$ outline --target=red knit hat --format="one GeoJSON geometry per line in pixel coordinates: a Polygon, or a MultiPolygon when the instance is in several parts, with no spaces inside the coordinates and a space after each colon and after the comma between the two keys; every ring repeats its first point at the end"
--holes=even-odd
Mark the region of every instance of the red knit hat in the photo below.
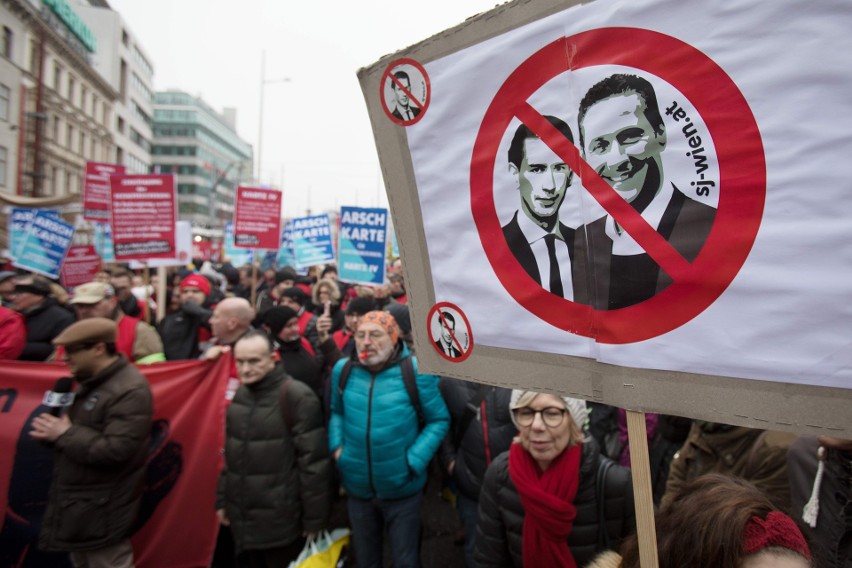
{"type": "Polygon", "coordinates": [[[190,287],[197,288],[205,294],[205,296],[209,296],[211,289],[210,284],[206,277],[199,274],[191,274],[182,280],[179,286],[182,289],[190,287]]]}
{"type": "Polygon", "coordinates": [[[743,547],[746,554],[754,554],[768,547],[781,547],[797,552],[810,561],[811,553],[804,537],[795,522],[789,516],[776,511],[769,512],[765,520],[755,516],[746,525],[743,538],[743,547]]]}

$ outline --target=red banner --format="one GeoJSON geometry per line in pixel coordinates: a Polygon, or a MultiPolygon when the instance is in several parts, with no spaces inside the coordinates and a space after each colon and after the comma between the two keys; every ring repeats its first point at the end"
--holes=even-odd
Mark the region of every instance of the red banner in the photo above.
{"type": "Polygon", "coordinates": [[[280,244],[282,193],[278,190],[258,188],[241,187],[237,187],[234,220],[234,231],[235,247],[242,248],[277,250],[280,244]]]}
{"type": "MultiPolygon", "coordinates": [[[[216,489],[224,439],[225,393],[230,359],[223,356],[218,362],[194,361],[170,362],[138,367],[149,381],[154,399],[154,417],[139,527],[132,538],[136,568],[168,568],[208,566],[214,550],[218,526],[215,510],[216,489]]],[[[44,393],[52,388],[57,378],[69,375],[67,368],[60,364],[0,362],[0,507],[5,513],[0,525],[0,566],[61,566],[64,559],[41,552],[37,546],[40,524],[46,504],[52,469],[52,450],[31,440],[28,435],[32,419],[48,408],[41,405],[44,393]]]]}
{"type": "Polygon", "coordinates": [[[155,175],[115,175],[110,177],[111,199],[111,223],[115,257],[117,261],[160,259],[173,259],[176,255],[176,232],[177,210],[174,178],[171,174],[165,175],[155,175]]]}
{"type": "Polygon", "coordinates": [[[90,245],[71,246],[68,251],[61,267],[61,277],[62,285],[66,288],[72,288],[93,281],[97,273],[101,268],[101,260],[94,246],[90,245]]]}
{"type": "Polygon", "coordinates": [[[126,168],[122,165],[87,162],[83,191],[83,217],[87,220],[105,223],[109,221],[110,201],[110,175],[125,174],[126,168]]]}

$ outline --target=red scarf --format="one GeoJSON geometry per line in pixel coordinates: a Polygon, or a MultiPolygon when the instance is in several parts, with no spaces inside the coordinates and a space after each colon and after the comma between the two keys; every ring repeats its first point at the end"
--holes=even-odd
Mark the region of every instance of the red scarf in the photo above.
{"type": "Polygon", "coordinates": [[[565,449],[542,474],[532,455],[516,442],[510,447],[509,462],[509,474],[518,491],[525,514],[523,526],[522,552],[524,566],[555,566],[576,568],[576,563],[567,544],[567,538],[571,533],[576,515],[576,509],[573,503],[579,487],[579,470],[582,447],[581,443],[565,449]]]}

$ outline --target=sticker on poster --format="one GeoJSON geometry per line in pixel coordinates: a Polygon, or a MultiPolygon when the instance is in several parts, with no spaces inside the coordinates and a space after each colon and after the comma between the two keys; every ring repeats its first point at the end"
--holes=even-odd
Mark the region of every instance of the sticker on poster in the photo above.
{"type": "Polygon", "coordinates": [[[385,113],[394,122],[403,126],[409,126],[421,120],[428,110],[431,93],[431,87],[428,75],[424,67],[415,60],[404,58],[390,62],[383,75],[380,84],[382,106],[385,113]]]}
{"type": "MultiPolygon", "coordinates": [[[[485,253],[501,284],[522,307],[555,327],[605,343],[633,343],[662,335],[688,322],[707,308],[724,292],[746,260],[760,226],[766,189],[766,172],[762,140],[749,105],[734,82],[713,60],[684,42],[653,31],[627,28],[603,28],[556,40],[529,57],[504,81],[485,114],[474,147],[470,168],[471,202],[474,219],[485,253]],[[641,106],[654,96],[654,81],[681,94],[683,98],[656,100],[659,114],[670,115],[669,139],[686,136],[699,121],[705,125],[704,138],[714,145],[718,172],[718,208],[687,198],[683,207],[699,210],[700,224],[707,228],[692,252],[684,252],[673,238],[646,219],[615,189],[632,175],[628,167],[620,176],[594,153],[588,143],[599,138],[589,131],[599,123],[605,135],[616,117],[633,116],[645,125],[650,140],[638,164],[646,174],[652,161],[667,151],[664,124],[643,113],[613,111],[593,124],[594,114],[606,107],[638,100],[641,106]],[[532,138],[563,165],[563,188],[570,185],[574,174],[604,216],[597,220],[586,219],[576,234],[592,240],[597,227],[604,236],[590,244],[594,266],[594,279],[588,266],[572,265],[570,285],[557,294],[559,280],[538,268],[539,280],[532,276],[536,267],[523,253],[509,223],[502,226],[495,205],[495,171],[507,168],[500,144],[518,121],[534,133],[532,138]],[[560,121],[537,110],[529,101],[544,86],[569,70],[565,53],[573,53],[569,72],[602,73],[578,103],[586,148],[582,154],[566,131],[570,120],[560,121]],[[623,258],[644,253],[671,281],[613,310],[609,287],[599,285],[612,274],[610,262],[617,254],[623,258]],[[608,222],[636,250],[623,256],[612,247],[601,250],[595,246],[613,243],[608,222]],[[648,87],[627,86],[625,91],[609,83],[632,82],[648,87]],[[605,65],[625,67],[624,71],[603,71],[605,65]],[[626,40],[637,48],[624,51],[620,46],[626,40]],[[549,277],[547,288],[540,281],[549,277]]],[[[660,166],[658,194],[670,192],[660,209],[666,209],[686,191],[709,191],[709,179],[698,163],[699,137],[688,138],[687,157],[696,163],[692,182],[668,183],[660,166]]],[[[617,137],[600,136],[602,142],[625,146],[617,137]]],[[[556,198],[538,202],[538,209],[553,208],[556,198]]],[[[523,163],[512,170],[519,179],[524,176],[523,163]]],[[[584,257],[575,250],[574,259],[584,257]]]]}
{"type": "Polygon", "coordinates": [[[469,357],[474,347],[474,340],[470,324],[464,312],[457,305],[447,302],[440,302],[431,308],[427,317],[429,337],[434,348],[444,359],[454,363],[461,362],[469,357]]]}

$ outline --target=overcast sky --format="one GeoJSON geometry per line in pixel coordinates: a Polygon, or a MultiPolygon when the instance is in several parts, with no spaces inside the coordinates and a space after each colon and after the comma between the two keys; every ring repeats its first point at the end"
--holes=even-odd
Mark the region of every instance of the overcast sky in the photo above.
{"type": "Polygon", "coordinates": [[[332,0],[313,2],[278,0],[107,0],[117,10],[150,57],[155,68],[154,85],[157,90],[176,88],[201,97],[217,111],[225,107],[237,107],[237,132],[254,147],[257,158],[262,52],[266,51],[266,76],[262,156],[262,181],[284,189],[284,216],[303,215],[309,206],[315,213],[343,205],[386,206],[387,202],[366,107],[356,75],[358,69],[372,64],[384,55],[403,49],[495,6],[497,0],[435,0],[419,3],[405,3],[382,0],[332,0]],[[289,82],[275,82],[288,77],[289,82]]]}

